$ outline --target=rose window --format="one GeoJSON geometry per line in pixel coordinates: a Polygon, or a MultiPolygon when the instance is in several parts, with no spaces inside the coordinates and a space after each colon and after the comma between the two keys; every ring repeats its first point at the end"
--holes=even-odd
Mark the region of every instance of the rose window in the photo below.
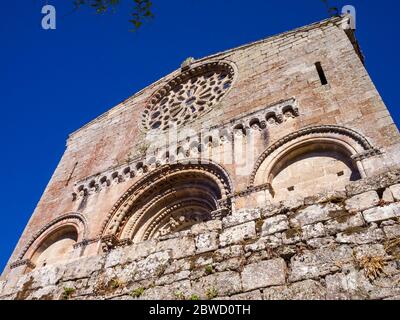
{"type": "Polygon", "coordinates": [[[155,93],[149,104],[142,115],[142,125],[145,130],[160,130],[164,131],[174,126],[178,127],[191,121],[210,111],[221,99],[227,92],[231,88],[234,74],[233,69],[230,65],[223,63],[212,63],[188,70],[172,80],[163,88],[155,93]]]}

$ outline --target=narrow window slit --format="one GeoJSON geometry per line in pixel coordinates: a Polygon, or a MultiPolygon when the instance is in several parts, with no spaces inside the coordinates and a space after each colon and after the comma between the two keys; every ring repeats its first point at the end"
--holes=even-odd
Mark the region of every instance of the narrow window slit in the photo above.
{"type": "Polygon", "coordinates": [[[328,83],[325,73],[322,67],[321,62],[316,62],[315,64],[320,80],[322,85],[327,85],[328,83]]]}

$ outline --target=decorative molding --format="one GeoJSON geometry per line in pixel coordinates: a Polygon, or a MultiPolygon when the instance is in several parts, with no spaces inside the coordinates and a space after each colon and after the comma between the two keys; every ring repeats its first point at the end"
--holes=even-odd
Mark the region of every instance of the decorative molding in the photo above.
{"type": "Polygon", "coordinates": [[[273,192],[273,191],[272,187],[270,183],[265,183],[267,184],[264,184],[256,186],[249,186],[244,190],[239,191],[233,194],[229,195],[229,198],[244,197],[256,192],[268,190],[268,191],[273,192]]]}
{"type": "Polygon", "coordinates": [[[97,242],[100,240],[100,237],[95,237],[97,238],[89,239],[85,239],[80,242],[79,242],[75,244],[74,244],[73,248],[76,249],[78,248],[85,247],[90,244],[97,242]]]}
{"type": "MultiPolygon", "coordinates": [[[[176,179],[173,177],[181,177],[184,175],[188,175],[190,182],[190,175],[195,174],[201,177],[204,173],[204,178],[214,180],[219,189],[221,196],[219,200],[228,201],[227,197],[233,189],[232,182],[225,169],[221,166],[208,160],[197,164],[186,164],[180,163],[168,165],[165,165],[148,174],[129,188],[119,200],[115,204],[106,217],[101,229],[101,234],[104,238],[105,235],[114,234],[120,229],[120,224],[128,218],[129,212],[135,201],[141,194],[150,188],[155,186],[163,181],[165,182],[169,179],[176,179]],[[112,225],[109,224],[113,221],[112,225]]],[[[152,201],[159,201],[156,196],[152,201]]]]}
{"type": "Polygon", "coordinates": [[[360,161],[376,156],[382,155],[382,153],[379,149],[373,148],[375,149],[368,150],[362,153],[357,154],[352,156],[351,158],[355,161],[360,161]]]}
{"type": "Polygon", "coordinates": [[[330,133],[343,135],[349,137],[358,143],[366,152],[366,156],[379,152],[378,150],[374,148],[370,142],[363,136],[354,130],[345,127],[334,125],[322,125],[320,126],[315,126],[307,127],[295,132],[288,135],[280,139],[274,143],[269,147],[260,155],[255,164],[254,168],[250,177],[250,181],[249,185],[252,186],[254,185],[254,181],[258,170],[264,161],[269,155],[280,147],[300,137],[309,135],[314,134],[328,134],[330,133]]]}
{"type": "Polygon", "coordinates": [[[23,248],[20,253],[18,257],[19,260],[22,260],[24,256],[28,250],[39,237],[46,231],[56,224],[64,222],[68,220],[78,220],[83,224],[84,230],[82,237],[84,238],[86,237],[87,229],[87,222],[85,217],[79,213],[70,213],[59,216],[58,218],[57,218],[51,221],[44,226],[37,232],[31,238],[23,248]]]}
{"type": "Polygon", "coordinates": [[[21,266],[25,266],[31,269],[34,269],[36,267],[34,263],[32,263],[30,259],[25,259],[23,260],[18,260],[10,264],[10,269],[14,269],[21,266]]]}
{"type": "Polygon", "coordinates": [[[170,164],[181,155],[188,162],[194,155],[199,158],[194,161],[202,161],[202,152],[209,153],[205,146],[216,147],[234,139],[234,135],[250,135],[266,128],[271,128],[282,124],[291,119],[299,117],[299,108],[296,100],[293,98],[287,100],[283,100],[248,113],[244,115],[230,120],[222,124],[210,128],[210,130],[204,132],[194,137],[189,137],[191,144],[185,145],[186,139],[178,141],[174,155],[169,146],[163,149],[157,149],[154,154],[146,159],[137,157],[130,162],[123,165],[111,168],[101,173],[87,177],[75,183],[75,189],[72,195],[72,200],[75,201],[99,192],[113,185],[125,182],[137,177],[144,176],[147,172],[155,170],[164,165],[170,164]]]}

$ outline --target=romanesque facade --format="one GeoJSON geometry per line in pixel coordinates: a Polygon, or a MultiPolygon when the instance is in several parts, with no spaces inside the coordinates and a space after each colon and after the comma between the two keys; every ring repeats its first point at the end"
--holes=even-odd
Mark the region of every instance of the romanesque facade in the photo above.
{"type": "Polygon", "coordinates": [[[2,275],[0,283],[0,297],[7,299],[393,299],[400,298],[400,134],[364,66],[364,58],[353,31],[349,27],[349,16],[333,18],[201,59],[187,58],[177,70],[144,89],[70,135],[67,148],[2,275]]]}

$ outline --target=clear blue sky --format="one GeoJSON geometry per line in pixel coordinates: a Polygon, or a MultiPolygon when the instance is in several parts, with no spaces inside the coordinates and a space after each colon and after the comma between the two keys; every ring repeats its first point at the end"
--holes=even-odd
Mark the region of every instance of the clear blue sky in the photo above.
{"type": "MultiPolygon", "coordinates": [[[[88,10],[70,14],[72,0],[51,0],[47,2],[56,6],[58,15],[56,31],[45,31],[41,29],[41,9],[46,0],[16,0],[3,3],[0,22],[0,94],[1,118],[0,134],[2,141],[0,163],[2,169],[0,189],[1,204],[0,243],[0,270],[2,270],[64,151],[66,139],[70,133],[142,88],[179,67],[181,62],[189,56],[201,57],[327,18],[327,12],[320,0],[255,0],[251,1],[229,0],[154,0],[156,18],[137,33],[129,33],[129,5],[133,0],[122,0],[123,6],[114,14],[99,16],[88,10]]],[[[357,8],[357,35],[366,58],[366,65],[376,85],[397,123],[400,123],[398,77],[400,70],[399,54],[400,48],[399,36],[400,26],[398,14],[400,7],[399,2],[394,0],[331,1],[337,5],[352,4],[357,8]]]]}

